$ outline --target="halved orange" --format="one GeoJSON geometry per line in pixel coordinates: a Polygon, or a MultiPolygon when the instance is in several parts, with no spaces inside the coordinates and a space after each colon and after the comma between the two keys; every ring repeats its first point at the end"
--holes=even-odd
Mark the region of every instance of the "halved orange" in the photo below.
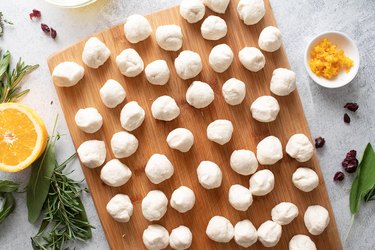
{"type": "Polygon", "coordinates": [[[8,172],[17,172],[29,166],[44,152],[48,138],[48,134],[44,123],[40,116],[32,109],[25,105],[17,103],[4,103],[0,105],[0,170],[8,172]]]}

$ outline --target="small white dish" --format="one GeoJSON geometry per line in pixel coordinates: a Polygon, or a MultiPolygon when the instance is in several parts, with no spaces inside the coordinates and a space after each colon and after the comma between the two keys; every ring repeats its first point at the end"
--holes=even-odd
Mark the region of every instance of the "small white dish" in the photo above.
{"type": "Polygon", "coordinates": [[[93,3],[97,1],[98,0],[44,0],[47,2],[56,6],[63,8],[77,8],[81,7],[86,6],[93,3]]]}
{"type": "Polygon", "coordinates": [[[307,71],[310,77],[318,84],[324,87],[329,88],[338,88],[346,85],[353,80],[356,75],[358,71],[360,62],[359,53],[358,49],[353,40],[345,34],[341,32],[333,31],[328,31],[330,32],[325,32],[314,37],[309,43],[305,51],[304,60],[304,64],[307,71]],[[353,60],[353,65],[348,73],[341,69],[340,73],[336,77],[329,80],[323,77],[319,77],[312,72],[309,65],[310,55],[310,50],[320,42],[325,38],[326,38],[333,44],[337,45],[337,49],[343,49],[346,56],[353,60]]]}

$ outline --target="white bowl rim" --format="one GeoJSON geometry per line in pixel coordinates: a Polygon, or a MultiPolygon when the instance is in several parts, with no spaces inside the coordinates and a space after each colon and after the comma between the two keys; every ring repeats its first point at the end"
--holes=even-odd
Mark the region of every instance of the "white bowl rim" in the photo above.
{"type": "Polygon", "coordinates": [[[328,88],[337,88],[342,87],[348,84],[354,79],[358,72],[360,61],[359,53],[358,48],[353,40],[346,34],[342,32],[338,31],[326,31],[315,36],[309,41],[305,49],[304,60],[304,64],[307,72],[314,82],[321,86],[328,88]],[[334,34],[342,37],[349,41],[351,45],[352,45],[354,49],[356,54],[358,54],[358,59],[355,64],[353,68],[354,72],[352,76],[348,78],[344,81],[342,81],[342,84],[334,84],[328,85],[319,80],[322,78],[317,76],[312,72],[308,63],[308,59],[310,48],[315,41],[323,37],[332,34],[334,34]]]}
{"type": "Polygon", "coordinates": [[[72,2],[69,4],[61,4],[53,0],[44,0],[47,2],[58,7],[65,8],[77,8],[86,6],[93,3],[97,1],[98,0],[83,0],[77,4],[76,4],[72,2]]]}

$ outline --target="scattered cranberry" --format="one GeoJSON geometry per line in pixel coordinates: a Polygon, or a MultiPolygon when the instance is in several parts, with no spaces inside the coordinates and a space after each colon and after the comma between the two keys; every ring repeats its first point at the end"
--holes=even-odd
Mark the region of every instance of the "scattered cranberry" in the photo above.
{"type": "Polygon", "coordinates": [[[29,14],[30,19],[32,20],[34,18],[40,18],[41,16],[41,12],[38,10],[34,9],[33,8],[32,13],[29,14]]]}
{"type": "Polygon", "coordinates": [[[355,158],[356,156],[356,150],[351,150],[346,154],[346,158],[355,158]]]}
{"type": "Polygon", "coordinates": [[[50,34],[53,39],[55,39],[57,35],[56,29],[55,31],[51,26],[51,30],[50,28],[51,32],[51,34],[50,34]]]}
{"type": "Polygon", "coordinates": [[[321,148],[323,147],[325,143],[325,139],[321,137],[317,137],[319,138],[315,138],[315,147],[317,148],[321,148]]]}
{"type": "Polygon", "coordinates": [[[346,112],[344,115],[344,122],[348,124],[349,124],[351,120],[348,114],[346,112]]]}
{"type": "Polygon", "coordinates": [[[343,181],[345,176],[343,172],[339,171],[335,173],[333,180],[336,181],[341,181],[339,182],[343,181]]]}
{"type": "Polygon", "coordinates": [[[356,112],[359,107],[360,106],[356,103],[346,103],[344,107],[345,108],[353,112],[356,112]]]}
{"type": "Polygon", "coordinates": [[[354,173],[356,170],[358,166],[358,160],[356,158],[356,151],[354,150],[352,150],[347,153],[345,158],[342,163],[342,166],[346,172],[350,173],[354,173]]]}
{"type": "Polygon", "coordinates": [[[43,23],[41,25],[41,29],[46,33],[50,33],[50,29],[49,26],[43,23]]]}

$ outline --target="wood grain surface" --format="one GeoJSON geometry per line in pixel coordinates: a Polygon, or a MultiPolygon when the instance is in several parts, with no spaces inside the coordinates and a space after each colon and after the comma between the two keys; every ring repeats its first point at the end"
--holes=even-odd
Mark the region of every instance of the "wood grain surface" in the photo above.
{"type": "MultiPolygon", "coordinates": [[[[237,183],[249,186],[249,177],[241,176],[230,169],[229,158],[234,149],[249,149],[255,152],[257,143],[266,136],[273,135],[280,139],[284,148],[289,137],[295,133],[304,133],[311,137],[297,90],[287,97],[276,97],[280,104],[281,110],[276,121],[269,123],[260,123],[251,118],[249,106],[258,96],[270,94],[269,85],[273,70],[279,67],[289,67],[287,57],[283,48],[273,53],[264,52],[266,59],[266,67],[257,73],[248,72],[240,63],[237,54],[245,46],[257,46],[257,39],[262,29],[267,26],[276,24],[269,1],[265,0],[266,8],[266,15],[257,25],[247,26],[238,18],[236,8],[238,0],[232,0],[225,15],[220,15],[227,21],[228,33],[226,37],[217,41],[205,41],[200,34],[200,22],[196,24],[189,24],[179,16],[178,7],[165,10],[147,16],[155,32],[157,25],[177,24],[182,27],[184,38],[183,50],[188,49],[200,53],[203,63],[203,71],[193,80],[199,80],[209,83],[215,91],[215,101],[206,108],[199,110],[189,106],[185,100],[185,93],[193,79],[185,81],[177,77],[173,63],[179,52],[168,52],[159,48],[155,40],[154,31],[150,38],[137,44],[129,44],[125,38],[122,24],[111,28],[95,35],[107,45],[112,53],[110,59],[98,69],[91,69],[85,66],[85,76],[75,87],[56,89],[76,149],[84,140],[95,139],[104,140],[107,147],[107,162],[114,157],[110,149],[110,139],[114,133],[123,130],[119,122],[120,112],[124,103],[113,109],[106,108],[100,100],[99,89],[109,79],[115,79],[123,85],[127,93],[126,102],[135,100],[146,110],[146,117],[142,126],[133,132],[140,142],[137,153],[128,158],[120,159],[134,172],[131,180],[120,188],[112,188],[102,183],[99,177],[101,168],[91,169],[82,166],[93,199],[111,249],[143,249],[142,234],[150,223],[142,217],[141,206],[142,199],[150,190],[157,189],[162,190],[170,199],[172,191],[182,185],[188,186],[194,190],[196,197],[195,208],[182,215],[169,206],[166,215],[157,223],[166,227],[169,232],[174,228],[183,224],[192,229],[193,237],[192,249],[240,249],[233,239],[229,244],[216,243],[208,239],[205,233],[207,224],[212,216],[219,215],[227,217],[234,225],[240,220],[249,218],[257,228],[265,221],[271,219],[271,209],[280,202],[287,201],[295,203],[299,209],[299,216],[291,223],[283,227],[282,236],[275,249],[287,249],[289,241],[294,234],[308,234],[316,244],[318,249],[338,249],[342,248],[328,196],[316,156],[308,162],[301,164],[284,154],[284,158],[273,166],[259,166],[259,169],[268,168],[275,174],[275,189],[268,195],[261,197],[254,197],[254,202],[247,212],[240,212],[231,207],[228,201],[228,191],[230,186],[237,183]],[[144,60],[145,65],[157,59],[166,59],[171,72],[171,79],[166,86],[154,86],[148,83],[143,73],[134,78],[123,77],[116,66],[115,58],[124,48],[135,48],[144,60]],[[147,160],[154,153],[166,154],[175,167],[175,172],[171,179],[157,185],[152,184],[147,178],[144,171],[147,160]],[[331,219],[328,228],[319,236],[313,236],[308,233],[303,221],[303,215],[308,206],[318,204],[328,209],[331,219]],[[134,212],[129,223],[119,223],[114,221],[106,211],[106,203],[117,193],[123,193],[129,195],[134,205],[134,212]],[[207,190],[201,187],[197,178],[196,169],[201,160],[211,160],[219,165],[223,173],[222,187],[212,190],[207,190]],[[79,130],[73,120],[78,108],[96,107],[103,116],[104,124],[101,130],[94,134],[85,134],[79,130]],[[170,122],[156,121],[151,114],[151,103],[158,97],[165,94],[174,97],[181,110],[180,117],[170,122]],[[220,74],[213,72],[208,63],[208,56],[212,46],[226,42],[232,49],[235,55],[233,63],[228,70],[220,74]],[[234,126],[234,132],[231,141],[223,146],[210,142],[206,136],[206,128],[209,123],[218,118],[231,120],[234,126]],[[230,106],[226,104],[221,93],[221,85],[232,76],[246,82],[247,91],[245,100],[239,106],[230,106]],[[310,167],[316,171],[320,178],[320,186],[310,193],[304,193],[293,186],[291,179],[293,171],[300,166],[310,167]],[[195,143],[189,153],[181,153],[168,147],[166,137],[170,131],[179,127],[189,128],[195,136],[195,143]]],[[[74,61],[84,66],[81,56],[86,38],[66,49],[51,56],[48,62],[51,73],[57,64],[66,61],[74,61]]],[[[251,249],[263,249],[261,243],[257,242],[251,249]]],[[[207,9],[206,16],[215,14],[207,9]]]]}

